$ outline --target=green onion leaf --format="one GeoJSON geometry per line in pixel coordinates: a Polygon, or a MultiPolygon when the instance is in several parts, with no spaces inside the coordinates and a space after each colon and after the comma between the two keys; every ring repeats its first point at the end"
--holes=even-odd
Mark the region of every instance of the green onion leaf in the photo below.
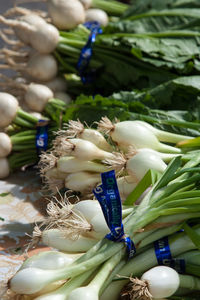
{"type": "Polygon", "coordinates": [[[200,235],[186,223],[185,223],[183,227],[183,228],[188,236],[192,241],[196,247],[200,250],[200,235]]]}
{"type": "Polygon", "coordinates": [[[174,174],[178,169],[181,165],[181,158],[182,157],[178,156],[170,162],[167,168],[162,176],[155,186],[154,188],[154,192],[155,191],[167,185],[171,180],[174,176],[174,174]]]}
{"type": "Polygon", "coordinates": [[[150,185],[154,185],[161,175],[160,173],[154,170],[149,170],[145,175],[140,181],[136,187],[129,195],[126,199],[123,204],[126,205],[133,205],[137,200],[150,185]]]}

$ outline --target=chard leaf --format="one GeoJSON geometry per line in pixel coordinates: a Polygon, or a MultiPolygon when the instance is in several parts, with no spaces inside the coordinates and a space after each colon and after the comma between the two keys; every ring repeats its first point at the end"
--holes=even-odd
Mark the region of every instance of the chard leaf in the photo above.
{"type": "MultiPolygon", "coordinates": [[[[101,117],[106,116],[112,120],[116,117],[120,120],[137,120],[135,119],[146,121],[158,128],[166,131],[173,132],[178,134],[194,136],[199,136],[200,131],[199,116],[198,110],[188,108],[188,111],[184,110],[170,110],[154,109],[155,106],[159,107],[165,106],[163,102],[170,102],[169,107],[173,104],[175,107],[172,97],[176,94],[176,100],[183,102],[185,94],[189,96],[191,93],[190,102],[185,103],[187,106],[192,104],[192,92],[199,93],[198,88],[196,91],[189,84],[190,78],[188,78],[188,83],[187,90],[185,86],[182,94],[182,86],[179,90],[179,85],[175,85],[171,82],[167,84],[145,92],[141,92],[137,91],[116,93],[108,98],[97,95],[94,97],[83,95],[79,96],[74,103],[70,104],[63,117],[63,122],[67,122],[71,119],[75,119],[79,118],[83,123],[85,121],[89,125],[101,119],[101,117]]],[[[193,99],[195,104],[195,99],[198,104],[197,97],[193,99]]],[[[194,79],[200,80],[199,75],[194,79]]]]}
{"type": "Polygon", "coordinates": [[[132,15],[134,15],[141,14],[153,9],[156,10],[162,10],[172,8],[170,9],[177,8],[200,8],[200,4],[198,0],[161,0],[163,1],[157,0],[152,1],[150,0],[144,0],[142,1],[138,0],[134,0],[132,5],[124,12],[123,17],[126,18],[132,15]]]}
{"type": "Polygon", "coordinates": [[[185,116],[187,114],[188,121],[189,119],[190,111],[192,116],[195,110],[196,115],[194,119],[200,119],[199,108],[199,98],[198,98],[200,91],[200,76],[196,75],[197,76],[185,76],[174,79],[167,82],[159,85],[154,88],[148,89],[144,91],[140,91],[124,92],[115,93],[110,97],[123,101],[130,102],[134,101],[141,102],[152,108],[168,110],[185,110],[189,111],[189,113],[185,112],[185,116]],[[190,101],[187,100],[190,99],[190,101]]]}

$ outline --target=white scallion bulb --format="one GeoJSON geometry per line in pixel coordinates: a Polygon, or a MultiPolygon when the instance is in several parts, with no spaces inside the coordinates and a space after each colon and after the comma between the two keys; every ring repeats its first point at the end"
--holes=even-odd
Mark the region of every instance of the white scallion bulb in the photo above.
{"type": "Polygon", "coordinates": [[[157,153],[152,152],[151,149],[145,148],[143,149],[142,149],[127,161],[126,167],[129,174],[135,177],[139,180],[141,180],[149,169],[152,169],[162,173],[164,172],[167,166],[157,153]]]}
{"type": "Polygon", "coordinates": [[[73,210],[75,209],[82,213],[87,220],[88,221],[89,221],[100,212],[101,212],[101,208],[99,202],[96,200],[84,200],[79,202],[78,202],[74,204],[73,209],[73,210]]]}
{"type": "Polygon", "coordinates": [[[93,231],[91,231],[91,235],[95,238],[97,239],[101,239],[107,234],[110,232],[110,229],[109,229],[105,220],[105,218],[102,212],[98,212],[100,213],[96,215],[91,219],[90,224],[92,225],[93,231]]]}
{"type": "Polygon", "coordinates": [[[27,268],[21,270],[14,275],[14,276],[10,281],[10,289],[15,292],[19,294],[32,294],[37,292],[43,289],[49,282],[52,279],[54,271],[50,270],[42,270],[38,268],[27,268]]]}
{"type": "Polygon", "coordinates": [[[158,266],[149,270],[143,274],[141,278],[142,280],[146,280],[148,283],[149,291],[154,298],[156,299],[160,298],[169,297],[175,293],[179,286],[180,282],[179,276],[177,272],[173,269],[169,267],[165,266],[158,266]]]}
{"type": "Polygon", "coordinates": [[[41,269],[46,270],[51,270],[61,268],[71,263],[77,259],[81,255],[79,254],[67,254],[57,251],[44,251],[32,256],[25,261],[22,265],[20,269],[21,270],[23,269],[32,267],[41,269]]]}

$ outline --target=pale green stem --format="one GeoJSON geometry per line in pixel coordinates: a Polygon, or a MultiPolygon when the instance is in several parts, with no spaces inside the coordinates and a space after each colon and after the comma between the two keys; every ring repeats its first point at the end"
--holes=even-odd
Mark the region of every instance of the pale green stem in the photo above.
{"type": "Polygon", "coordinates": [[[177,154],[167,153],[163,153],[159,152],[160,157],[164,160],[162,161],[164,161],[168,163],[169,162],[174,158],[181,155],[181,153],[177,154]]]}
{"type": "Polygon", "coordinates": [[[172,146],[166,145],[168,144],[159,143],[159,148],[158,150],[162,152],[173,153],[181,153],[181,150],[178,148],[172,146]]]}
{"type": "Polygon", "coordinates": [[[133,236],[133,241],[134,239],[135,244],[138,244],[138,248],[140,248],[155,241],[160,238],[166,235],[168,235],[175,232],[176,231],[176,227],[177,225],[177,230],[179,230],[182,222],[188,219],[196,218],[200,217],[200,213],[198,212],[196,213],[191,213],[181,214],[166,216],[162,216],[156,219],[155,221],[145,228],[143,232],[137,233],[133,236]]]}
{"type": "Polygon", "coordinates": [[[110,274],[118,263],[119,263],[122,257],[122,252],[120,251],[117,253],[106,262],[104,264],[98,272],[94,278],[89,284],[87,287],[89,288],[87,289],[95,289],[97,293],[98,294],[99,294],[102,287],[109,276],[110,274]]]}
{"type": "MultiPolygon", "coordinates": [[[[120,272],[120,275],[126,276],[130,276],[130,274],[137,275],[142,273],[147,269],[149,269],[155,265],[157,265],[157,260],[154,248],[152,248],[141,254],[137,256],[132,260],[128,263],[126,265],[120,272]]],[[[196,247],[188,236],[183,233],[179,233],[169,237],[169,240],[170,250],[173,257],[185,252],[196,248],[196,247]]],[[[200,233],[200,228],[199,228],[195,230],[196,232],[200,233]]]]}
{"type": "Polygon", "coordinates": [[[183,259],[187,262],[185,263],[188,263],[200,266],[200,250],[194,250],[192,251],[186,252],[182,254],[177,256],[177,258],[183,259]]]}
{"type": "Polygon", "coordinates": [[[158,240],[164,236],[167,236],[172,234],[176,232],[181,229],[181,224],[177,225],[175,225],[159,229],[153,232],[145,238],[141,240],[141,241],[138,246],[138,249],[140,249],[144,247],[157,240],[158,240]]]}
{"type": "MultiPolygon", "coordinates": [[[[153,247],[138,255],[131,260],[127,263],[125,265],[119,272],[119,275],[115,278],[117,279],[125,277],[126,279],[122,280],[118,280],[111,283],[111,287],[107,286],[109,287],[106,289],[112,288],[113,293],[114,292],[113,296],[113,300],[116,299],[117,295],[119,296],[120,292],[124,285],[128,283],[129,281],[128,277],[132,276],[133,277],[142,275],[144,272],[150,269],[158,264],[156,255],[154,247],[153,247]]],[[[171,253],[173,257],[174,257],[182,253],[196,248],[195,246],[190,239],[190,238],[183,233],[179,233],[170,237],[169,238],[169,244],[171,253]]],[[[196,232],[200,233],[200,228],[199,228],[195,230],[196,232]]],[[[103,296],[103,299],[107,299],[106,297],[104,298],[103,296]]]]}
{"type": "Polygon", "coordinates": [[[169,132],[164,131],[157,129],[156,130],[157,134],[156,135],[159,140],[163,142],[176,143],[177,143],[184,140],[192,139],[194,137],[188,136],[186,136],[182,135],[169,132]]]}
{"type": "Polygon", "coordinates": [[[185,275],[179,274],[180,281],[180,285],[178,285],[182,288],[186,288],[191,290],[192,291],[196,290],[200,290],[200,278],[193,276],[189,275],[185,275]]]}
{"type": "Polygon", "coordinates": [[[125,206],[123,207],[122,208],[122,218],[128,217],[127,216],[131,213],[132,213],[134,208],[133,207],[133,206],[129,208],[126,208],[125,206]]]}
{"type": "MultiPolygon", "coordinates": [[[[58,296],[58,294],[63,296],[62,300],[67,300],[69,294],[76,288],[80,286],[87,281],[90,276],[91,276],[94,271],[94,269],[92,269],[78,276],[73,278],[68,281],[63,285],[61,287],[50,293],[47,294],[50,296],[54,296],[55,294],[55,299],[57,294],[58,296]]],[[[37,298],[35,299],[37,300],[37,298]]]]}

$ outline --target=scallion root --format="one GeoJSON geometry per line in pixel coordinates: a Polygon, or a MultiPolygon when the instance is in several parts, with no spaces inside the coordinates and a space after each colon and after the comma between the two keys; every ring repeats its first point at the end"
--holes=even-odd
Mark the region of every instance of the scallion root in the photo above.
{"type": "Polygon", "coordinates": [[[77,121],[71,120],[67,123],[69,124],[65,124],[66,131],[66,135],[73,138],[74,137],[75,137],[90,141],[91,142],[101,149],[107,151],[111,151],[113,150],[112,146],[108,143],[103,135],[98,131],[94,129],[89,128],[85,128],[83,124],[78,120],[77,121]]]}

